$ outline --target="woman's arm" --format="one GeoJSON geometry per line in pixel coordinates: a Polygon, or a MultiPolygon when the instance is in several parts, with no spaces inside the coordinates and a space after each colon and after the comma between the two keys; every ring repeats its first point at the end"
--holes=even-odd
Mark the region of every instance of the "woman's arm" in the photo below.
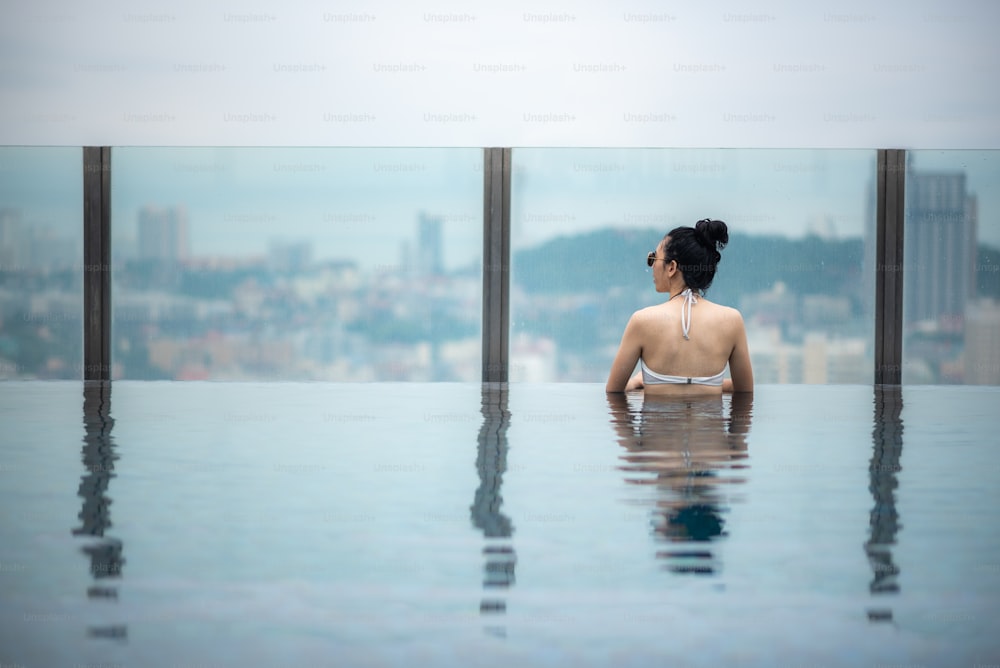
{"type": "Polygon", "coordinates": [[[626,327],[606,384],[606,392],[610,393],[642,388],[641,377],[629,379],[641,355],[642,350],[640,340],[640,326],[637,312],[631,316],[626,327]]]}
{"type": "Polygon", "coordinates": [[[745,326],[741,315],[737,312],[738,324],[736,334],[736,342],[730,355],[729,364],[730,373],[732,380],[727,383],[728,379],[723,384],[723,392],[753,392],[754,384],[752,368],[746,335],[745,326]]]}
{"type": "Polygon", "coordinates": [[[627,384],[625,388],[626,392],[634,390],[639,390],[644,389],[644,383],[643,378],[641,372],[636,372],[630,379],[627,384]]]}

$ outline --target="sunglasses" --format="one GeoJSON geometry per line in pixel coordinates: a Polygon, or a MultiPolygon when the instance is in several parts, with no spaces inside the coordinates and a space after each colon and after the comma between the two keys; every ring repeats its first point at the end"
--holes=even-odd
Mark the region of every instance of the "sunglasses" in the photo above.
{"type": "Polygon", "coordinates": [[[671,261],[666,258],[656,258],[656,251],[652,251],[648,253],[646,260],[647,260],[647,267],[652,267],[656,260],[662,260],[666,262],[671,261]]]}

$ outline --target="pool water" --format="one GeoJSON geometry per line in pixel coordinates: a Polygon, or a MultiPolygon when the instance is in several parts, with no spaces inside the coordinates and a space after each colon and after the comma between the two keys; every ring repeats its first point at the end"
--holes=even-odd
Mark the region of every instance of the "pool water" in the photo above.
{"type": "Polygon", "coordinates": [[[899,665],[983,666],[1000,664],[1000,522],[999,389],[967,387],[761,386],[751,399],[654,399],[605,395],[602,385],[334,384],[8,382],[0,387],[0,667],[17,666],[636,665],[899,665]]]}

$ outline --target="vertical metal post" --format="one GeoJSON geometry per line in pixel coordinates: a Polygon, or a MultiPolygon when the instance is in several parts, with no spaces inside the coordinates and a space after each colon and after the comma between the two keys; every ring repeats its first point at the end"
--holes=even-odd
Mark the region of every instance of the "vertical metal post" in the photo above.
{"type": "Polygon", "coordinates": [[[483,282],[482,383],[504,383],[508,381],[509,287],[510,246],[511,148],[485,148],[483,157],[484,187],[483,282]]]}
{"type": "Polygon", "coordinates": [[[905,200],[905,150],[895,149],[879,149],[878,154],[877,183],[875,296],[875,384],[900,384],[902,357],[904,256],[903,251],[905,200]]]}
{"type": "Polygon", "coordinates": [[[111,380],[111,265],[110,208],[111,147],[83,147],[83,195],[84,199],[83,230],[84,350],[83,380],[111,380]]]}

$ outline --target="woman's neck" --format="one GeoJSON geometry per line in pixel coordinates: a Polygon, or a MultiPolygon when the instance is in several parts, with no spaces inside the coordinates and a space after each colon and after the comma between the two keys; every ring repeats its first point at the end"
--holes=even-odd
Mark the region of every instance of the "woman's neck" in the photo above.
{"type": "Polygon", "coordinates": [[[689,288],[685,284],[681,284],[681,285],[675,288],[671,288],[669,291],[670,296],[668,300],[669,301],[675,297],[685,293],[683,292],[689,288]]]}

